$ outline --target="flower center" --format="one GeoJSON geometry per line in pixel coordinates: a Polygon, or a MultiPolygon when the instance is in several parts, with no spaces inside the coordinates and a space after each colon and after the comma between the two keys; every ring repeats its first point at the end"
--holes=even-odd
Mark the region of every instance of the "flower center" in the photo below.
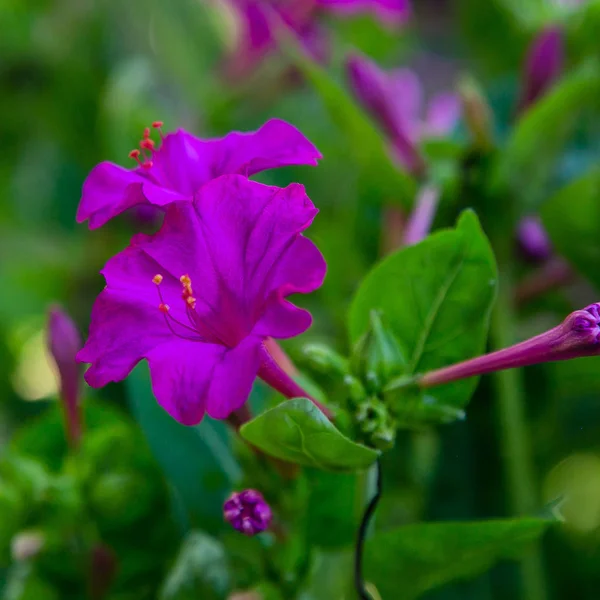
{"type": "MultiPolygon", "coordinates": [[[[134,149],[129,153],[129,157],[135,160],[141,168],[150,169],[153,165],[153,156],[154,152],[158,151],[160,147],[155,147],[155,143],[151,138],[151,128],[145,127],[143,134],[143,139],[139,142],[140,149],[134,149]]],[[[156,121],[152,123],[152,128],[157,129],[162,141],[164,138],[162,130],[163,121],[156,121]]]]}
{"type": "Polygon", "coordinates": [[[172,333],[179,338],[191,341],[198,341],[203,342],[208,341],[201,331],[206,329],[206,324],[202,323],[199,315],[196,311],[196,299],[193,294],[192,284],[190,276],[186,274],[180,277],[180,282],[182,285],[182,298],[185,304],[185,310],[188,322],[186,323],[174,317],[171,313],[171,308],[165,301],[160,288],[163,278],[162,274],[157,274],[152,278],[152,282],[157,286],[158,294],[160,301],[158,308],[163,315],[166,323],[172,333]]]}

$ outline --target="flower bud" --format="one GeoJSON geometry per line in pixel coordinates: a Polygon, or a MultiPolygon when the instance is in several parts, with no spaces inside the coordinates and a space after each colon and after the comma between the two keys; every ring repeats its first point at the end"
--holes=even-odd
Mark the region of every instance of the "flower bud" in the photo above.
{"type": "Polygon", "coordinates": [[[463,112],[466,125],[473,139],[475,145],[480,148],[486,149],[491,147],[493,142],[492,112],[488,102],[477,83],[473,80],[469,79],[465,79],[459,85],[459,92],[463,106],[463,112]]]}
{"type": "Polygon", "coordinates": [[[548,259],[552,254],[552,246],[549,238],[539,218],[535,216],[526,216],[520,222],[517,231],[517,240],[520,248],[524,256],[528,259],[534,262],[542,262],[548,259]]]}
{"type": "Polygon", "coordinates": [[[349,364],[347,359],[325,345],[321,344],[310,344],[304,347],[303,352],[309,364],[314,370],[324,374],[333,374],[343,376],[349,373],[349,364]]]}
{"type": "Polygon", "coordinates": [[[69,316],[58,307],[51,307],[48,316],[48,347],[57,367],[60,381],[60,395],[63,405],[65,418],[67,437],[71,445],[77,445],[81,436],[81,419],[79,410],[80,388],[80,373],[79,366],[76,360],[76,355],[82,346],[81,338],[75,325],[69,316]]]}
{"type": "Polygon", "coordinates": [[[396,425],[386,406],[382,401],[375,397],[370,397],[367,401],[363,402],[359,407],[356,413],[355,418],[359,429],[367,445],[383,450],[387,450],[394,446],[396,425]]]}
{"type": "Polygon", "coordinates": [[[351,406],[357,406],[366,400],[367,394],[363,385],[359,379],[352,375],[346,375],[343,380],[344,386],[347,392],[347,396],[351,406]]]}
{"type": "Polygon", "coordinates": [[[368,390],[375,393],[392,377],[399,374],[405,364],[404,357],[399,344],[394,335],[383,325],[380,314],[376,311],[370,311],[370,326],[368,330],[360,339],[355,346],[351,360],[351,364],[354,372],[365,383],[368,390]]]}
{"type": "Polygon", "coordinates": [[[262,495],[258,491],[251,489],[247,489],[241,492],[234,492],[225,502],[223,507],[225,520],[230,523],[233,527],[245,535],[249,536],[253,536],[265,530],[269,527],[272,517],[272,511],[262,495]]]}
{"type": "Polygon", "coordinates": [[[559,325],[546,332],[510,347],[487,354],[424,374],[415,381],[420,388],[427,388],[470,377],[510,368],[516,368],[540,363],[563,360],[600,354],[600,303],[595,303],[582,310],[574,311],[559,325]]]}
{"type": "Polygon", "coordinates": [[[547,92],[560,75],[562,71],[564,59],[564,46],[562,29],[558,27],[550,27],[542,32],[534,41],[528,52],[523,73],[523,87],[521,99],[519,105],[519,110],[522,111],[526,109],[547,92]]]}

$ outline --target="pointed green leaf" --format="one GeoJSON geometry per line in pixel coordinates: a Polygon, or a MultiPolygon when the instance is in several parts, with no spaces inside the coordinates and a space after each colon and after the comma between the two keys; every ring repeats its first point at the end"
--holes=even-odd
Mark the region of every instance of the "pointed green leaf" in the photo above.
{"type": "Polygon", "coordinates": [[[559,190],[542,206],[541,213],[543,223],[558,253],[569,261],[580,273],[586,277],[600,290],[600,238],[597,233],[600,222],[600,170],[596,169],[559,190]]]}
{"type": "Polygon", "coordinates": [[[525,198],[529,206],[537,206],[543,198],[544,187],[554,173],[556,160],[565,143],[573,133],[574,128],[583,111],[596,105],[600,89],[600,68],[597,62],[589,62],[566,76],[549,92],[535,103],[520,119],[513,129],[498,165],[497,182],[519,192],[520,197],[525,198]]]}
{"type": "MultiPolygon", "coordinates": [[[[473,356],[483,351],[488,329],[490,312],[495,297],[497,274],[493,253],[474,213],[466,210],[461,216],[456,228],[435,233],[417,245],[401,249],[383,260],[365,277],[352,302],[349,317],[350,342],[356,343],[368,328],[370,311],[375,310],[381,311],[395,336],[403,346],[408,365],[407,374],[423,373],[473,356]]],[[[475,380],[465,380],[437,388],[431,392],[440,403],[457,407],[465,406],[474,388],[475,380]]]]}
{"type": "Polygon", "coordinates": [[[365,578],[376,586],[382,598],[401,598],[405,600],[413,600],[430,590],[452,581],[475,577],[490,568],[497,560],[518,558],[528,548],[529,544],[539,538],[552,521],[532,518],[476,522],[426,523],[407,525],[391,531],[374,535],[367,543],[365,551],[365,578]]]}
{"type": "Polygon", "coordinates": [[[356,443],[345,437],[310,400],[301,398],[286,401],[263,413],[244,425],[240,430],[242,437],[269,455],[286,461],[333,471],[349,471],[366,468],[376,460],[380,452],[356,443]]]}

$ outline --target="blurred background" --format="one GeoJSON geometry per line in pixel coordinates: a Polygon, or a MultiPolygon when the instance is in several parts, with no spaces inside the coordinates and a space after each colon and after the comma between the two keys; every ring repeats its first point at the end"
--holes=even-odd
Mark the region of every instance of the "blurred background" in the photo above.
{"type": "MultiPolygon", "coordinates": [[[[57,302],[74,320],[82,336],[86,336],[92,302],[104,284],[98,270],[138,230],[153,231],[159,218],[154,213],[130,212],[94,232],[74,221],[83,181],[94,165],[106,159],[130,167],[128,155],[152,120],[163,120],[166,132],[182,127],[200,137],[219,137],[233,130],[252,131],[274,116],[291,122],[315,143],[325,158],[317,168],[287,168],[259,175],[259,181],[279,185],[301,181],[320,212],[310,232],[328,261],[328,277],[322,289],[301,301],[315,317],[312,331],[284,346],[301,367],[303,343],[321,340],[347,353],[346,311],[354,289],[382,252],[381,224],[386,202],[395,202],[355,153],[364,141],[335,117],[336,99],[306,80],[291,54],[273,49],[238,73],[233,60],[241,33],[239,17],[226,1],[0,0],[0,375],[0,541],[2,598],[37,600],[73,598],[149,599],[222,598],[253,586],[261,561],[250,541],[222,525],[221,502],[239,479],[245,456],[220,423],[210,422],[189,430],[166,418],[151,396],[145,370],[136,370],[127,382],[82,391],[85,426],[81,452],[75,458],[66,451],[55,366],[47,348],[48,309],[57,302]],[[222,566],[226,547],[230,567],[222,566]]],[[[326,31],[327,59],[322,67],[345,97],[352,97],[343,66],[348,53],[360,51],[386,68],[410,67],[419,75],[427,98],[441,91],[476,88],[491,115],[486,123],[495,149],[488,154],[473,152],[474,126],[462,120],[445,142],[429,151],[443,192],[435,227],[451,225],[460,210],[469,205],[492,221],[503,221],[504,208],[486,199],[485,163],[510,138],[523,89],[528,49],[544,27],[559,22],[564,34],[563,76],[597,59],[600,3],[498,0],[413,0],[411,17],[404,25],[390,26],[365,13],[345,18],[323,11],[318,24],[326,31]]],[[[525,373],[527,433],[532,450],[532,482],[541,514],[568,478],[577,499],[564,525],[545,535],[543,549],[548,598],[596,600],[600,582],[600,370],[597,358],[528,368],[525,373]]],[[[511,508],[502,463],[501,429],[489,378],[483,379],[468,409],[468,419],[442,428],[399,433],[395,449],[385,457],[386,489],[379,520],[391,526],[426,520],[462,520],[510,516],[511,508]]],[[[352,513],[354,476],[327,476],[314,472],[302,479],[310,498],[301,525],[321,550],[313,588],[327,589],[337,561],[346,561],[357,521],[338,517],[347,508],[352,513]]],[[[600,158],[598,94],[572,109],[572,119],[543,175],[525,169],[518,181],[525,213],[535,213],[552,191],[588,171],[600,158]]],[[[570,311],[598,299],[586,278],[574,274],[567,285],[519,302],[516,315],[519,339],[557,323],[570,311]]],[[[448,585],[425,596],[431,599],[498,600],[515,596],[520,588],[517,568],[507,563],[467,582],[448,585]]],[[[524,279],[540,265],[516,250],[511,263],[516,279],[524,279]]],[[[553,122],[542,120],[534,135],[554,145],[553,122]]],[[[252,400],[256,407],[268,401],[269,391],[257,384],[252,400]]],[[[516,247],[516,234],[504,229],[504,240],[516,247]]]]}

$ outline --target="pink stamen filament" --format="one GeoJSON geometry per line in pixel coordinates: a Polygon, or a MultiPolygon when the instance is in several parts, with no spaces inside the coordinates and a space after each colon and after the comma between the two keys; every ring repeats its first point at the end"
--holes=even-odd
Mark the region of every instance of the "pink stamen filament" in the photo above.
{"type": "MultiPolygon", "coordinates": [[[[166,323],[170,330],[175,336],[188,341],[204,341],[202,337],[198,335],[197,330],[173,317],[168,310],[165,311],[161,310],[166,323]],[[182,335],[175,331],[170,321],[174,322],[181,327],[197,335],[193,336],[195,337],[182,335]]],[[[160,307],[168,307],[164,300],[160,287],[160,283],[156,284],[156,285],[160,301],[160,307]]],[[[190,310],[189,306],[185,307],[190,310]]]]}

